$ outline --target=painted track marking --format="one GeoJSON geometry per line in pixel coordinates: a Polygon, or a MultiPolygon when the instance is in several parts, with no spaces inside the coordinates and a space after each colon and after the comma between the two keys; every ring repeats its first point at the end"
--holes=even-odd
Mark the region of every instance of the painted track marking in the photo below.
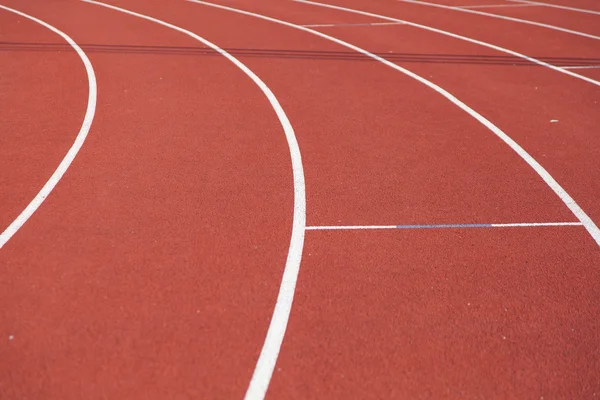
{"type": "Polygon", "coordinates": [[[80,150],[89,132],[95,113],[97,98],[97,86],[96,79],[93,67],[85,52],[68,35],[51,25],[34,17],[14,9],[1,5],[0,8],[14,13],[37,23],[45,27],[63,38],[76,52],[83,63],[86,71],[88,82],[88,101],[86,110],[82,125],[73,144],[54,172],[34,198],[9,226],[0,234],[0,248],[2,248],[11,238],[27,221],[46,199],[64,175],[69,167],[80,150]]]}
{"type": "Polygon", "coordinates": [[[411,225],[358,225],[336,226],[307,226],[305,230],[363,230],[386,229],[450,229],[473,228],[496,228],[519,227],[547,227],[570,226],[583,226],[582,222],[549,222],[547,223],[511,223],[463,224],[433,224],[411,225]]]}
{"type": "MultiPolygon", "coordinates": [[[[293,172],[294,190],[294,205],[292,231],[288,253],[280,288],[264,344],[258,360],[256,370],[260,371],[262,380],[270,381],[281,346],[289,318],[299,271],[304,241],[306,221],[306,201],[304,175],[300,151],[293,128],[279,102],[267,85],[244,64],[224,50],[207,40],[190,31],[152,17],[114,6],[92,0],[82,0],[82,1],[112,9],[156,23],[183,33],[197,40],[221,54],[245,73],[261,90],[265,95],[275,111],[284,130],[290,152],[293,172]]],[[[266,386],[262,396],[263,398],[266,391],[266,386]]]]}
{"type": "MultiPolygon", "coordinates": [[[[600,246],[600,230],[581,208],[540,164],[512,139],[496,126],[448,92],[440,87],[416,74],[385,59],[356,46],[321,32],[300,25],[259,14],[222,5],[199,0],[187,0],[187,1],[233,12],[265,20],[310,33],[353,50],[380,62],[407,75],[429,87],[443,96],[481,123],[509,146],[526,162],[530,165],[533,169],[559,197],[591,235],[594,241],[600,246]]],[[[274,361],[268,364],[257,364],[244,400],[261,400],[265,397],[279,352],[280,348],[266,347],[268,336],[262,353],[269,352],[268,358],[274,361]]],[[[282,336],[278,342],[280,347],[287,327],[283,326],[278,331],[282,336]]],[[[289,315],[282,319],[287,322],[289,315]]],[[[310,2],[310,4],[319,5],[319,3],[310,2]]],[[[287,312],[292,310],[288,307],[287,312]]]]}
{"type": "Polygon", "coordinates": [[[596,11],[592,10],[577,8],[561,5],[542,2],[538,2],[525,0],[507,0],[509,1],[521,3],[526,3],[526,4],[542,6],[555,8],[562,9],[579,12],[600,15],[600,11],[596,11]]]}
{"type": "Polygon", "coordinates": [[[504,8],[525,7],[533,7],[538,6],[535,4],[491,4],[487,5],[475,5],[457,6],[453,6],[454,8],[467,9],[491,8],[504,8]]]}
{"type": "Polygon", "coordinates": [[[415,23],[408,21],[373,13],[328,4],[302,0],[291,0],[297,2],[315,5],[344,11],[373,17],[394,22],[402,22],[407,25],[437,33],[486,47],[526,60],[530,62],[585,81],[600,87],[600,82],[585,76],[573,72],[526,55],[488,43],[435,28],[428,26],[415,23]]]}
{"type": "Polygon", "coordinates": [[[600,68],[600,65],[584,65],[582,66],[564,66],[561,68],[568,69],[593,69],[600,68]]]}
{"type": "Polygon", "coordinates": [[[398,25],[402,25],[405,23],[397,22],[378,22],[374,23],[369,23],[347,24],[320,24],[302,25],[300,26],[309,27],[341,27],[362,26],[379,26],[398,25]]]}
{"type": "Polygon", "coordinates": [[[600,36],[598,36],[582,32],[556,26],[518,18],[511,17],[480,11],[438,4],[417,0],[396,0],[402,2],[416,4],[433,7],[480,15],[526,24],[538,26],[571,34],[598,40],[600,40],[600,36]]]}

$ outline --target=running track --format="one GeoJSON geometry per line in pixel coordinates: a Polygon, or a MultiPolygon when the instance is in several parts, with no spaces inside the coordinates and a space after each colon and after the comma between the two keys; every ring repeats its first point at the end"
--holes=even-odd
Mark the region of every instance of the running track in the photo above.
{"type": "Polygon", "coordinates": [[[381,399],[592,399],[600,397],[600,137],[600,39],[600,3],[590,0],[540,2],[579,10],[508,0],[434,0],[439,6],[396,0],[327,0],[321,5],[285,0],[219,0],[220,6],[193,1],[141,0],[80,1],[2,0],[0,11],[0,267],[0,399],[381,399]],[[467,9],[512,19],[461,11],[467,9]]]}

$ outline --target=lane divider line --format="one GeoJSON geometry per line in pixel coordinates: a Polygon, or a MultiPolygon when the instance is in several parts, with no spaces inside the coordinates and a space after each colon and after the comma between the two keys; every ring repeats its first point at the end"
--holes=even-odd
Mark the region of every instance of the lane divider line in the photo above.
{"type": "MultiPolygon", "coordinates": [[[[156,23],[183,33],[197,40],[221,54],[246,74],[262,91],[275,111],[284,130],[290,152],[293,175],[294,195],[294,203],[292,229],[288,253],[278,295],[264,344],[258,359],[256,370],[261,374],[258,380],[262,383],[269,382],[279,353],[291,310],[301,260],[305,234],[306,218],[306,204],[305,181],[300,149],[292,125],[276,97],[269,88],[254,72],[232,55],[211,42],[188,30],[155,18],[122,8],[92,0],[81,0],[88,3],[98,5],[156,23]]],[[[261,386],[255,389],[265,394],[266,388],[261,386]]]]}
{"type": "Polygon", "coordinates": [[[546,3],[544,2],[531,1],[527,0],[507,0],[509,1],[529,4],[534,5],[549,7],[553,8],[562,9],[578,12],[591,14],[600,15],[600,11],[596,11],[587,9],[576,8],[562,5],[546,3]]]}
{"type": "Polygon", "coordinates": [[[480,15],[526,24],[542,27],[571,34],[589,38],[591,39],[600,40],[600,36],[598,36],[582,32],[543,23],[522,19],[501,15],[474,10],[443,5],[441,4],[427,2],[419,0],[396,0],[400,2],[416,4],[433,7],[451,10],[480,15]]]}
{"type": "Polygon", "coordinates": [[[582,66],[564,66],[561,68],[568,69],[591,69],[600,68],[600,65],[584,65],[582,66]]]}
{"type": "Polygon", "coordinates": [[[82,125],[76,137],[74,142],[56,169],[42,188],[28,205],[17,217],[0,235],[0,248],[2,248],[12,237],[28,220],[42,204],[50,194],[64,175],[70,166],[83,145],[91,127],[95,113],[97,98],[97,83],[93,67],[89,59],[85,53],[72,38],[55,27],[37,18],[17,10],[1,5],[0,9],[14,13],[37,23],[52,31],[61,37],[74,49],[81,60],[85,68],[88,82],[88,95],[86,111],[84,116],[82,125]]]}
{"type": "Polygon", "coordinates": [[[386,229],[450,229],[473,228],[496,228],[519,227],[550,227],[573,226],[583,226],[582,222],[549,222],[547,223],[503,223],[467,224],[432,224],[410,225],[360,225],[338,226],[307,226],[305,230],[363,230],[386,229]]]}
{"type": "Polygon", "coordinates": [[[532,57],[498,46],[485,42],[470,38],[432,27],[415,23],[408,21],[382,15],[344,7],[310,1],[300,0],[291,0],[301,3],[309,4],[322,7],[329,8],[372,17],[393,22],[403,22],[408,25],[417,28],[430,31],[486,47],[526,60],[530,62],[576,78],[600,87],[600,82],[590,78],[548,63],[532,57]]]}
{"type": "Polygon", "coordinates": [[[308,24],[302,25],[300,26],[307,27],[341,27],[364,26],[379,26],[400,25],[404,25],[404,23],[402,22],[378,22],[374,23],[369,23],[347,24],[308,24]]]}
{"type": "Polygon", "coordinates": [[[491,4],[489,5],[475,5],[457,6],[453,6],[454,8],[467,9],[492,8],[504,8],[525,7],[535,7],[540,5],[532,4],[491,4]]]}
{"type": "MultiPolygon", "coordinates": [[[[509,146],[526,162],[527,162],[559,197],[585,227],[598,245],[600,246],[600,230],[577,204],[543,167],[512,139],[489,121],[445,90],[416,74],[385,59],[356,46],[316,30],[264,15],[201,0],[187,0],[187,1],[261,19],[310,33],[358,52],[382,63],[407,75],[424,84],[445,97],[450,101],[484,125],[509,146]]],[[[278,337],[277,348],[270,343],[273,339],[268,335],[245,396],[245,400],[261,400],[265,397],[273,372],[276,363],[287,325],[279,325],[276,329],[278,337]],[[271,362],[260,362],[263,356],[271,362]]],[[[289,315],[284,317],[278,315],[276,320],[288,323],[289,315]]],[[[292,307],[284,309],[289,313],[292,307]]],[[[275,313],[272,319],[275,320],[275,313]]],[[[372,16],[381,17],[374,14],[372,16]]],[[[311,4],[320,4],[311,2],[311,4]]]]}

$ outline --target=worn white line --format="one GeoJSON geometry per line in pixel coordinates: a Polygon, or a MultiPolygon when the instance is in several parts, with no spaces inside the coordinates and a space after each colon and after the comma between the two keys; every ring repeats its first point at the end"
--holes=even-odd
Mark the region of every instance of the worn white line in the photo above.
{"type": "Polygon", "coordinates": [[[505,8],[526,7],[534,7],[539,5],[533,4],[491,4],[489,5],[476,5],[456,6],[452,6],[456,8],[466,9],[470,9],[491,8],[505,8]]]}
{"type": "Polygon", "coordinates": [[[398,25],[402,25],[405,23],[397,22],[380,22],[376,23],[368,23],[346,24],[308,24],[302,25],[300,26],[307,27],[341,27],[364,26],[379,26],[398,25]]]}
{"type": "Polygon", "coordinates": [[[592,14],[596,15],[600,15],[600,11],[591,10],[587,9],[576,8],[568,6],[553,4],[542,2],[531,1],[525,0],[507,0],[510,1],[534,5],[550,7],[559,9],[563,9],[578,12],[592,14]]]}
{"type": "Polygon", "coordinates": [[[584,65],[582,66],[564,66],[561,68],[568,69],[593,69],[600,68],[600,65],[584,65]]]}
{"type": "MultiPolygon", "coordinates": [[[[244,64],[227,52],[216,45],[192,32],[161,20],[118,7],[91,0],[82,0],[90,3],[99,5],[156,23],[183,33],[199,41],[215,50],[241,69],[262,91],[275,111],[284,130],[291,157],[294,187],[294,206],[291,239],[280,288],[274,310],[257,366],[257,370],[262,375],[261,380],[268,382],[272,374],[287,325],[292,305],[296,283],[299,272],[305,233],[306,217],[306,200],[304,175],[300,151],[293,128],[278,100],[265,83],[244,64]]],[[[255,388],[260,392],[266,392],[266,388],[255,388]]]]}
{"type": "Polygon", "coordinates": [[[480,11],[449,6],[417,0],[396,0],[402,2],[416,4],[433,7],[480,15],[526,24],[542,27],[571,34],[598,40],[600,40],[600,36],[598,36],[582,32],[556,26],[528,20],[511,17],[480,11]]]}
{"type": "MultiPolygon", "coordinates": [[[[526,162],[530,165],[560,198],[582,223],[596,242],[600,247],[600,230],[577,204],[543,167],[512,139],[489,121],[445,90],[424,78],[383,58],[354,45],[313,29],[278,19],[255,13],[231,7],[199,0],[188,0],[188,1],[237,13],[254,17],[307,32],[333,42],[367,56],[405,74],[429,87],[443,96],[484,125],[508,145],[526,162]]],[[[266,394],[285,333],[286,325],[278,325],[275,329],[272,322],[269,331],[276,330],[278,337],[277,346],[273,346],[274,338],[268,334],[244,400],[263,400],[266,394]]],[[[291,307],[284,310],[276,309],[272,319],[280,311],[286,311],[288,315],[276,318],[287,323],[291,307]]],[[[310,2],[310,4],[346,10],[350,10],[339,7],[310,2]]],[[[381,18],[381,16],[371,15],[381,18]]]]}
{"type": "Polygon", "coordinates": [[[42,188],[28,205],[17,217],[0,235],[0,248],[2,248],[11,238],[27,221],[41,205],[49,195],[64,175],[80,150],[88,134],[94,117],[97,98],[97,85],[94,70],[90,61],[84,51],[66,34],[55,27],[41,20],[17,10],[1,5],[0,8],[16,14],[35,22],[50,30],[63,38],[76,52],[83,63],[86,71],[88,82],[88,95],[87,106],[82,125],[76,137],[74,142],[54,172],[42,188]]]}

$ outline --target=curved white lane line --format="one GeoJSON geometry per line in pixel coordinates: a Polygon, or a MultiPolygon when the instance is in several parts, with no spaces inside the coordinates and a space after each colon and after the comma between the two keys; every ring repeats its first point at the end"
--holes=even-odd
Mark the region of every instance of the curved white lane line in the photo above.
{"type": "Polygon", "coordinates": [[[81,0],[85,2],[105,7],[147,20],[181,32],[205,44],[225,57],[245,73],[262,91],[275,111],[284,130],[290,152],[292,165],[294,186],[294,200],[293,223],[289,249],[284,271],[275,307],[263,347],[260,354],[252,381],[250,398],[264,397],[269,382],[280,350],[291,310],[300,265],[305,233],[306,219],[306,204],[304,175],[300,151],[293,128],[277,99],[267,85],[244,64],[224,50],[214,44],[190,31],[151,17],[121,8],[92,0],[81,0]],[[257,372],[260,376],[260,381],[255,380],[257,372]]]}
{"type": "Polygon", "coordinates": [[[573,11],[584,13],[599,15],[600,15],[600,11],[596,11],[592,10],[577,8],[566,6],[555,4],[553,4],[542,2],[523,0],[507,0],[509,1],[528,4],[531,5],[536,5],[549,7],[568,10],[573,11]]]}
{"type": "MultiPolygon", "coordinates": [[[[186,0],[188,1],[262,19],[307,32],[331,41],[363,54],[405,74],[429,87],[446,98],[485,126],[509,146],[526,162],[531,166],[534,170],[558,196],[584,226],[596,243],[600,246],[600,230],[581,208],[541,165],[510,137],[488,120],[444,89],[414,73],[391,62],[354,45],[315,30],[288,22],[263,15],[230,7],[198,0],[186,0]]],[[[245,398],[247,400],[259,400],[264,398],[272,375],[272,369],[265,371],[262,365],[257,365],[245,398]]],[[[277,353],[269,357],[278,357],[279,348],[277,353]]],[[[284,334],[285,329],[279,333],[284,334]]]]}
{"type": "Polygon", "coordinates": [[[600,36],[598,36],[582,32],[543,23],[522,19],[496,14],[464,8],[449,6],[433,3],[417,0],[397,0],[400,2],[410,3],[433,7],[435,7],[480,15],[526,24],[542,27],[571,34],[598,40],[600,40],[600,36]]]}
{"type": "Polygon", "coordinates": [[[558,72],[580,79],[598,86],[600,86],[600,82],[582,75],[573,72],[553,65],[537,59],[508,49],[488,43],[435,28],[395,18],[373,13],[328,4],[305,0],[291,0],[301,3],[311,4],[317,6],[340,10],[352,13],[369,16],[389,21],[405,23],[407,25],[437,33],[479,45],[486,47],[530,61],[532,63],[549,68],[558,72]]]}
{"type": "Polygon", "coordinates": [[[61,179],[69,167],[82,146],[87,136],[93,120],[95,112],[97,97],[97,88],[95,74],[91,63],[83,50],[67,35],[58,29],[51,25],[34,17],[14,9],[1,5],[0,8],[16,14],[33,21],[47,28],[63,38],[77,53],[84,64],[88,80],[88,102],[82,126],[73,144],[57,168],[39,192],[23,211],[17,217],[0,235],[0,248],[2,248],[10,239],[25,223],[41,205],[61,179]]]}

